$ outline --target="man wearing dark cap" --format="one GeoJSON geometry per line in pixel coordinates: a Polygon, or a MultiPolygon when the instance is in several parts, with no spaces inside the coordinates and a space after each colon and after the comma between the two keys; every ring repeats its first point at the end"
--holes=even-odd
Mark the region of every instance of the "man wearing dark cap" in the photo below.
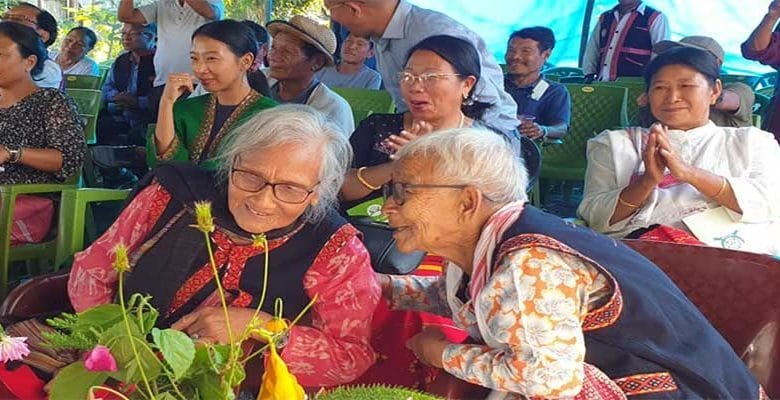
{"type": "MultiPolygon", "coordinates": [[[[723,85],[722,94],[716,103],[710,108],[710,118],[717,126],[738,127],[752,126],[752,112],[755,95],[752,89],[744,83],[738,82],[731,82],[723,85]]],[[[705,36],[690,36],[677,41],[662,41],[653,46],[653,52],[657,54],[676,47],[691,47],[706,51],[716,58],[721,67],[724,60],[724,50],[713,38],[705,36]]],[[[644,106],[640,111],[635,121],[636,125],[648,127],[656,121],[648,107],[644,106]]],[[[639,101],[644,101],[644,95],[639,101]]]]}

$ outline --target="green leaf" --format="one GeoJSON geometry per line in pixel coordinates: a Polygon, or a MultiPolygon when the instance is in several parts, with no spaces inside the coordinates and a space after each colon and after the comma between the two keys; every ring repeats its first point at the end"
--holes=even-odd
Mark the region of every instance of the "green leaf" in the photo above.
{"type": "Polygon", "coordinates": [[[158,347],[164,359],[173,371],[174,377],[178,380],[188,371],[192,364],[195,357],[195,346],[191,339],[184,333],[177,330],[170,329],[160,330],[155,327],[152,331],[152,335],[154,342],[158,347]]]}
{"type": "Polygon", "coordinates": [[[210,360],[209,350],[207,346],[201,346],[195,348],[195,355],[193,361],[190,368],[187,372],[187,377],[193,377],[199,374],[204,373],[217,373],[218,371],[212,368],[212,364],[210,360]]]}
{"type": "Polygon", "coordinates": [[[138,366],[138,362],[133,352],[131,339],[133,340],[139,356],[138,358],[147,378],[151,381],[160,375],[161,371],[161,363],[152,350],[149,343],[138,333],[139,329],[131,320],[131,330],[134,334],[129,336],[123,326],[124,322],[118,323],[104,333],[102,342],[109,348],[116,361],[119,368],[119,372],[125,382],[140,383],[142,379],[138,366]]]}
{"type": "Polygon", "coordinates": [[[90,309],[78,314],[78,320],[74,326],[74,330],[96,328],[101,331],[113,326],[116,322],[122,320],[122,316],[121,307],[116,304],[105,304],[90,309]]]}
{"type": "Polygon", "coordinates": [[[212,346],[208,346],[210,356],[215,365],[217,370],[222,370],[229,358],[230,352],[230,345],[214,345],[212,346]]]}
{"type": "Polygon", "coordinates": [[[178,400],[176,397],[169,392],[165,392],[160,396],[156,397],[156,400],[178,400]]]}
{"type": "Polygon", "coordinates": [[[140,327],[143,327],[144,334],[150,333],[156,322],[159,315],[159,312],[150,304],[151,296],[136,293],[131,296],[126,305],[128,311],[129,317],[137,321],[140,327]],[[138,318],[138,310],[141,309],[141,316],[138,318]]]}
{"type": "Polygon", "coordinates": [[[231,368],[226,371],[225,374],[227,382],[231,387],[237,387],[244,381],[246,377],[246,373],[243,365],[238,364],[231,368]]]}
{"type": "Polygon", "coordinates": [[[195,382],[200,400],[201,399],[219,399],[224,397],[225,389],[221,384],[220,376],[216,374],[202,374],[195,382]]]}
{"type": "Polygon", "coordinates": [[[65,367],[55,376],[50,393],[50,399],[54,400],[63,399],[86,399],[90,387],[103,384],[109,375],[102,372],[91,372],[86,370],[83,361],[79,361],[65,367]]]}

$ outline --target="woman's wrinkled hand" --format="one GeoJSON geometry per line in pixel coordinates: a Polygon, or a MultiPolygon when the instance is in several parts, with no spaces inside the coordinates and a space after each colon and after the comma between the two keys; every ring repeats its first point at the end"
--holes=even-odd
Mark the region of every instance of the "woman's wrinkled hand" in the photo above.
{"type": "MultiPolygon", "coordinates": [[[[195,340],[211,343],[224,344],[230,344],[230,336],[227,329],[227,322],[225,319],[225,315],[221,307],[203,307],[183,317],[171,326],[174,329],[182,331],[186,333],[195,340]]],[[[232,335],[234,340],[238,340],[251,322],[255,310],[248,308],[232,307],[228,307],[228,313],[233,334],[232,335]]],[[[259,321],[264,322],[270,319],[271,315],[261,311],[258,315],[259,321]]]]}
{"type": "Polygon", "coordinates": [[[450,343],[439,329],[429,328],[417,334],[407,341],[406,345],[415,355],[419,360],[428,365],[438,368],[443,368],[443,353],[446,346],[450,343]]]}
{"type": "Polygon", "coordinates": [[[659,152],[659,143],[658,139],[661,134],[664,134],[665,129],[659,123],[655,123],[650,127],[650,131],[648,135],[648,139],[643,152],[642,157],[645,168],[644,178],[649,180],[653,186],[657,185],[663,178],[664,171],[666,167],[665,161],[661,156],[659,152]]]}

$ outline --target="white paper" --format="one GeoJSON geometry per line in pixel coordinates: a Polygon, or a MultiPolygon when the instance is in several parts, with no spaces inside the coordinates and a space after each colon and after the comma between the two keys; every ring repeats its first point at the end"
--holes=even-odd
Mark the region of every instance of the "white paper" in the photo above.
{"type": "Polygon", "coordinates": [[[780,258],[780,222],[753,224],[745,223],[732,220],[724,207],[717,207],[683,218],[683,222],[698,239],[710,246],[772,255],[780,258]]]}

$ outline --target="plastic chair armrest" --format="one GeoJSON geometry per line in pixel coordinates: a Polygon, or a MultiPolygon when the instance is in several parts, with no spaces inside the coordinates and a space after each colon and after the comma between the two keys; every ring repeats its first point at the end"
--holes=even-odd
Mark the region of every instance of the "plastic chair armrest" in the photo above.
{"type": "Polygon", "coordinates": [[[61,209],[58,224],[57,245],[55,265],[62,265],[68,257],[84,248],[84,231],[86,223],[87,205],[94,202],[113,201],[121,201],[128,197],[130,190],[94,188],[81,188],[77,189],[70,189],[63,191],[61,209]]]}

